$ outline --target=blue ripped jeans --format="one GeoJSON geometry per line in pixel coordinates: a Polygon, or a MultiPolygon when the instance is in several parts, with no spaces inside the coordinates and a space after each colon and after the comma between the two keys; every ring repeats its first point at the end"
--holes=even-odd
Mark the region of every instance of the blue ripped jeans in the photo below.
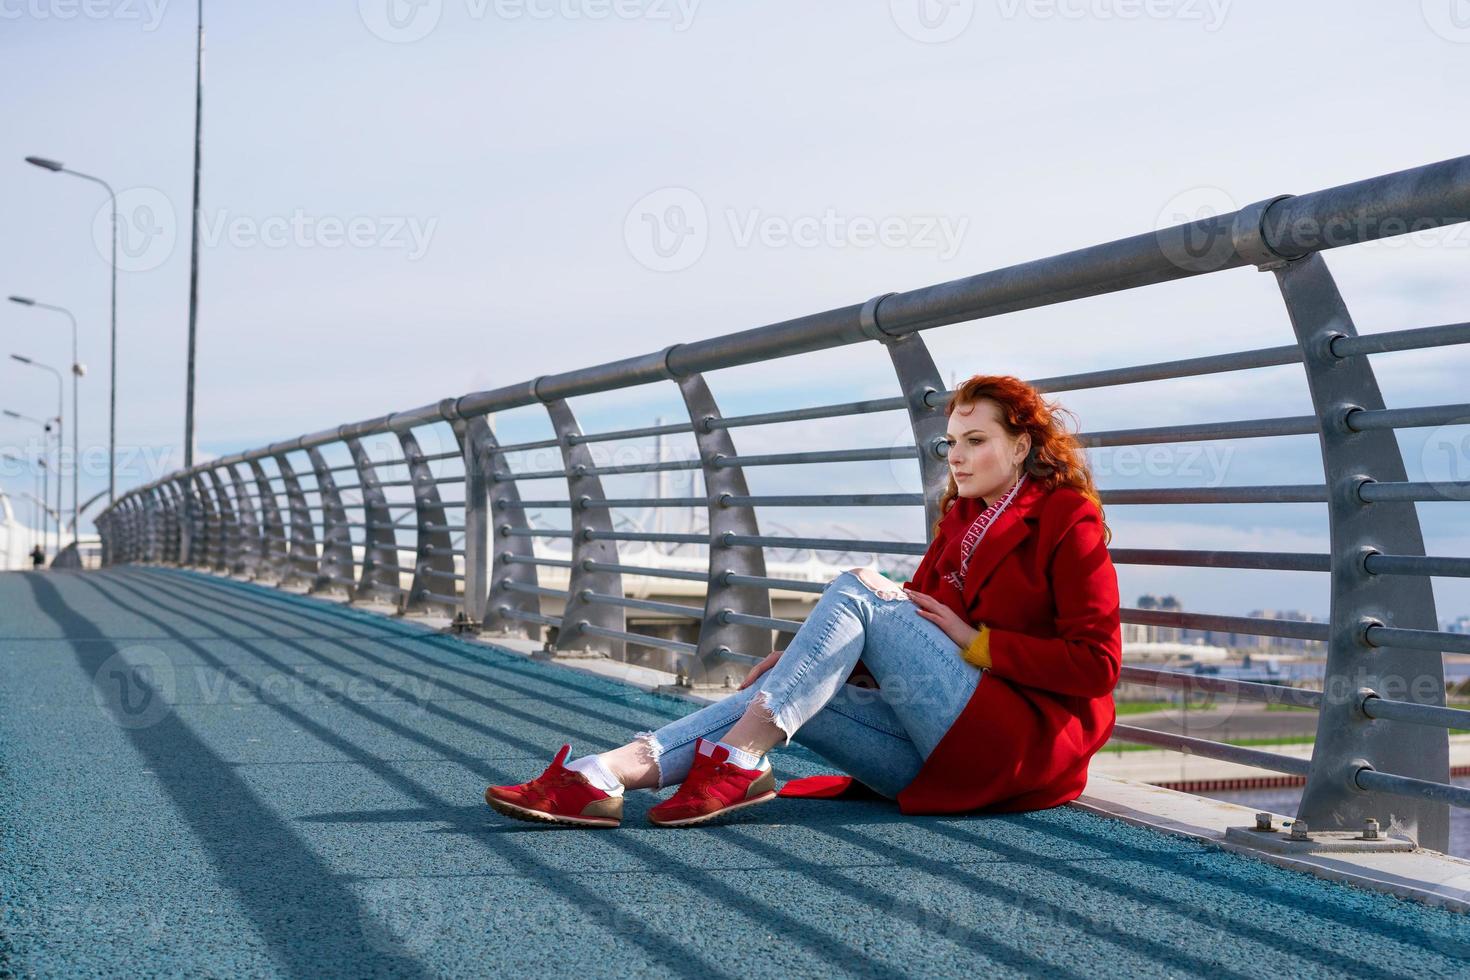
{"type": "Polygon", "coordinates": [[[854,573],[845,572],[828,585],[819,601],[778,662],[750,687],[652,732],[638,733],[658,762],[660,788],[682,782],[692,765],[696,739],[719,740],[758,698],[787,737],[808,748],[884,796],[894,798],[913,778],[967,703],[983,673],[961,657],[959,648],[938,626],[919,616],[912,601],[879,599],[854,573]],[[844,683],[860,657],[878,683],[877,690],[844,683]]]}

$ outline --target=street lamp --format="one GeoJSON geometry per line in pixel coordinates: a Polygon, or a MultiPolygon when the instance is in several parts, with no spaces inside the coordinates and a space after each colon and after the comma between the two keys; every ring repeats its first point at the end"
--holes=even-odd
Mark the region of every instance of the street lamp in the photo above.
{"type": "Polygon", "coordinates": [[[85,376],[86,370],[79,360],[78,351],[78,332],[76,319],[68,309],[60,306],[39,302],[30,298],[15,296],[9,296],[10,301],[21,305],[63,313],[70,320],[72,333],[73,417],[72,435],[73,449],[72,483],[73,493],[73,542],[77,542],[79,531],[78,492],[79,454],[79,414],[78,385],[79,379],[85,376]]]}
{"type": "Polygon", "coordinates": [[[109,502],[115,502],[116,417],[117,341],[117,232],[118,214],[116,194],[110,184],[100,178],[66,168],[61,162],[35,156],[27,156],[26,162],[49,171],[69,174],[100,185],[107,191],[111,201],[111,307],[110,352],[109,435],[109,502]]]}
{"type": "Polygon", "coordinates": [[[57,437],[57,495],[56,499],[57,527],[56,543],[58,554],[61,546],[61,520],[60,515],[62,511],[62,451],[64,427],[63,415],[64,393],[64,384],[61,373],[55,368],[22,355],[11,353],[11,358],[17,362],[49,372],[56,378],[58,386],[57,437]]]}

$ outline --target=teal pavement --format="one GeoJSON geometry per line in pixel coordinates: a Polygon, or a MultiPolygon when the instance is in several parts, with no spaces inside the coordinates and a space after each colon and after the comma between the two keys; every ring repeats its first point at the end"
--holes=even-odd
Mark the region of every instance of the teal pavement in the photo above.
{"type": "MultiPolygon", "coordinates": [[[[482,788],[536,775],[564,740],[578,753],[607,748],[692,709],[686,703],[431,632],[422,626],[235,581],[182,571],[122,567],[103,572],[0,574],[0,976],[175,974],[332,976],[513,974],[791,975],[930,976],[993,973],[1066,976],[1463,976],[1470,951],[1470,918],[1316,879],[1065,807],[1022,815],[904,818],[890,803],[778,800],[702,830],[660,830],[643,822],[654,794],[631,793],[622,829],[584,832],[506,821],[483,805],[482,788]]],[[[820,759],[795,748],[776,755],[779,778],[828,770],[820,759]]]]}

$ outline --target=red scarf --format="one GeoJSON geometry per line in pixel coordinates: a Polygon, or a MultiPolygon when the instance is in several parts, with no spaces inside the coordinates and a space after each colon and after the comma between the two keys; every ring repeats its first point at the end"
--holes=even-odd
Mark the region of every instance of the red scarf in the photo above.
{"type": "Polygon", "coordinates": [[[982,511],[973,521],[960,539],[957,567],[949,569],[941,567],[940,571],[947,583],[958,592],[962,593],[969,564],[974,552],[995,521],[1006,509],[1019,493],[1026,481],[1026,474],[1022,473],[1015,484],[982,511]]]}
{"type": "Polygon", "coordinates": [[[969,623],[963,585],[971,559],[987,533],[1003,512],[1021,493],[1027,477],[1024,473],[1015,485],[991,504],[982,508],[976,498],[958,498],[940,520],[939,536],[946,539],[935,558],[932,570],[926,577],[927,584],[920,589],[944,603],[969,623]],[[958,530],[967,520],[969,525],[962,534],[958,530]]]}

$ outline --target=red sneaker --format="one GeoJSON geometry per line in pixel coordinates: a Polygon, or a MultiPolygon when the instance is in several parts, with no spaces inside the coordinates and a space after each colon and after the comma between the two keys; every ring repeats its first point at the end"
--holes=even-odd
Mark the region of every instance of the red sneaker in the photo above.
{"type": "Polygon", "coordinates": [[[728,750],[716,744],[710,754],[702,753],[699,738],[690,772],[676,793],[667,800],[652,807],[648,812],[649,821],[660,826],[689,826],[707,821],[721,814],[771,800],[777,795],[773,771],[769,769],[746,769],[728,761],[728,750]]]}
{"type": "Polygon", "coordinates": [[[618,827],[621,821],[623,800],[621,796],[612,796],[593,786],[581,773],[566,768],[563,763],[569,752],[569,745],[563,745],[548,768],[538,777],[524,784],[488,787],[485,792],[486,802],[497,811],[516,819],[588,827],[618,827]]]}

